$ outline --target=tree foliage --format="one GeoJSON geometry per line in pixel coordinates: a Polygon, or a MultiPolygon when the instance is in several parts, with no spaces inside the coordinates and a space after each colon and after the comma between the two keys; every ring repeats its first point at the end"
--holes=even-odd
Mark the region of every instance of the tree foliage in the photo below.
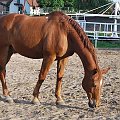
{"type": "Polygon", "coordinates": [[[50,0],[51,2],[51,7],[54,7],[52,8],[57,9],[61,7],[64,7],[64,0],[50,0]]]}
{"type": "Polygon", "coordinates": [[[49,0],[41,0],[37,1],[39,2],[41,8],[46,7],[50,7],[51,5],[51,1],[49,0]]]}
{"type": "Polygon", "coordinates": [[[76,0],[76,5],[77,9],[84,9],[82,10],[97,8],[95,7],[99,7],[108,3],[112,1],[110,0],[76,0]]]}
{"type": "Polygon", "coordinates": [[[64,6],[67,7],[73,7],[74,5],[75,0],[64,0],[64,6]]]}
{"type": "Polygon", "coordinates": [[[112,1],[110,0],[39,0],[40,6],[41,7],[52,7],[53,9],[57,9],[63,7],[72,7],[75,8],[73,9],[77,11],[80,10],[89,10],[100,6],[108,3],[112,1]]]}

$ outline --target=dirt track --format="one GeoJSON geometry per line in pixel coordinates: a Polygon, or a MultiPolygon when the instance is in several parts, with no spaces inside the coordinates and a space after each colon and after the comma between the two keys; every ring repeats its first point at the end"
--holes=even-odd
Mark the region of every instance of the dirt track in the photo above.
{"type": "MultiPolygon", "coordinates": [[[[120,51],[106,50],[98,50],[97,53],[99,64],[102,67],[106,67],[111,66],[111,69],[107,75],[105,75],[104,80],[103,93],[101,99],[101,103],[102,102],[100,107],[95,109],[90,109],[88,106],[87,102],[88,102],[85,91],[83,90],[81,85],[84,71],[81,62],[76,54],[69,58],[69,62],[67,66],[66,67],[65,74],[63,80],[62,94],[64,99],[66,103],[66,105],[61,107],[57,107],[55,104],[56,99],[54,95],[55,90],[56,76],[56,62],[54,62],[46,79],[41,88],[40,92],[41,104],[39,105],[34,105],[29,102],[32,100],[32,93],[37,80],[42,60],[34,60],[23,57],[17,54],[13,55],[10,61],[7,66],[7,75],[6,77],[11,93],[10,93],[15,102],[16,103],[9,104],[2,101],[0,101],[0,120],[29,120],[27,119],[34,120],[89,120],[120,120],[120,51]]],[[[0,96],[2,93],[2,89],[0,84],[0,96]]]]}

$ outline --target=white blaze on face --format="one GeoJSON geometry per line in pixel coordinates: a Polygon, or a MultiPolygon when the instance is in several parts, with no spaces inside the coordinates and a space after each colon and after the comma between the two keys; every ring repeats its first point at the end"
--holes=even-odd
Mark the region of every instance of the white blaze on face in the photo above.
{"type": "Polygon", "coordinates": [[[45,18],[48,19],[48,17],[45,18]]]}
{"type": "Polygon", "coordinates": [[[100,81],[100,88],[102,86],[103,80],[102,78],[100,81]]]}

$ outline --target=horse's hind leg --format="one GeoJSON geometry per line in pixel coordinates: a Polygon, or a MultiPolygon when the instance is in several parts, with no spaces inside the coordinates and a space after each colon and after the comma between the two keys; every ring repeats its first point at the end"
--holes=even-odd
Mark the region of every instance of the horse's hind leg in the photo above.
{"type": "Polygon", "coordinates": [[[9,60],[12,54],[12,53],[9,49],[9,47],[4,47],[6,48],[1,48],[0,53],[0,78],[2,85],[3,93],[4,97],[1,97],[5,99],[4,100],[8,102],[12,102],[13,101],[10,97],[9,95],[9,91],[7,85],[5,77],[6,75],[6,68],[5,68],[7,63],[9,60]]]}
{"type": "Polygon", "coordinates": [[[9,93],[6,83],[5,77],[6,73],[5,69],[1,66],[0,67],[0,78],[2,85],[3,90],[3,94],[4,96],[8,96],[9,94],[9,93]]]}
{"type": "Polygon", "coordinates": [[[39,90],[43,82],[44,81],[49,70],[51,65],[55,59],[56,58],[55,55],[50,55],[52,56],[48,56],[44,58],[43,59],[43,60],[40,72],[38,81],[34,90],[33,95],[34,97],[32,102],[35,104],[38,104],[39,102],[39,97],[38,99],[39,94],[39,90]]]}
{"type": "Polygon", "coordinates": [[[61,105],[65,104],[64,103],[64,102],[61,96],[61,92],[62,82],[62,78],[64,74],[64,69],[66,62],[67,64],[68,58],[64,58],[66,59],[58,60],[57,65],[57,79],[56,86],[55,95],[57,99],[56,102],[56,104],[61,105]]]}

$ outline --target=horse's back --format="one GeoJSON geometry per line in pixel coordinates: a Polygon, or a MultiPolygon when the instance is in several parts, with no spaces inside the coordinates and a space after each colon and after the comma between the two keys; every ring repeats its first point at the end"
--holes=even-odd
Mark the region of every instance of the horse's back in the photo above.
{"type": "Polygon", "coordinates": [[[16,14],[12,13],[14,14],[4,15],[5,16],[0,16],[0,29],[3,29],[8,31],[12,26],[12,23],[14,19],[17,14],[16,14]]]}
{"type": "Polygon", "coordinates": [[[32,17],[25,15],[17,15],[14,20],[12,26],[12,27],[9,32],[10,33],[9,36],[9,41],[12,46],[13,47],[15,51],[24,56],[32,58],[41,58],[42,56],[42,45],[43,47],[42,40],[44,32],[43,28],[46,23],[47,23],[47,19],[44,17],[32,17]]]}
{"type": "Polygon", "coordinates": [[[9,32],[12,27],[13,22],[15,18],[15,16],[18,14],[10,14],[8,15],[0,16],[0,46],[3,46],[11,44],[9,42],[9,32]]]}
{"type": "Polygon", "coordinates": [[[65,38],[64,29],[61,24],[62,24],[59,20],[59,16],[56,15],[39,17],[31,17],[22,15],[20,16],[16,16],[11,31],[10,41],[12,45],[15,50],[16,51],[22,55],[33,58],[42,58],[44,53],[49,52],[49,54],[57,54],[60,56],[62,56],[65,52],[66,49],[67,51],[67,39],[65,38]]]}
{"type": "Polygon", "coordinates": [[[1,24],[0,25],[0,31],[5,34],[0,34],[0,37],[2,36],[3,39],[0,38],[0,39],[1,42],[6,41],[6,43],[13,47],[14,51],[24,56],[32,58],[42,58],[46,51],[50,53],[56,54],[56,56],[60,57],[64,55],[66,52],[68,45],[67,37],[66,33],[66,29],[64,25],[64,22],[61,22],[60,16],[62,14],[54,13],[47,16],[39,17],[31,17],[26,15],[12,14],[5,16],[4,16],[1,18],[0,19],[1,24]]]}

